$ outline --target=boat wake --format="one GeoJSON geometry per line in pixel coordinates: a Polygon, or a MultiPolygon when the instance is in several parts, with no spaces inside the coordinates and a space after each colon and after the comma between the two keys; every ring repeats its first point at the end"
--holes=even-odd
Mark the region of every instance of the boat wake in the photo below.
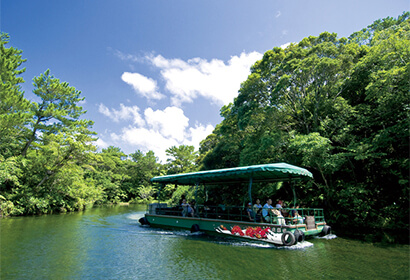
{"type": "Polygon", "coordinates": [[[278,247],[272,244],[266,244],[249,242],[245,242],[241,241],[242,242],[234,241],[219,241],[218,244],[225,245],[241,247],[245,247],[264,248],[276,248],[278,247]]]}
{"type": "Polygon", "coordinates": [[[324,239],[329,240],[337,238],[338,237],[334,234],[329,234],[324,236],[320,236],[314,237],[317,239],[324,239]]]}
{"type": "Polygon", "coordinates": [[[277,247],[281,249],[294,250],[299,250],[307,248],[312,247],[314,244],[308,241],[304,241],[302,242],[298,242],[297,244],[290,246],[283,246],[277,247]]]}
{"type": "Polygon", "coordinates": [[[302,250],[306,248],[312,247],[314,244],[310,242],[306,241],[300,242],[294,245],[290,246],[285,246],[277,245],[270,243],[260,242],[252,240],[246,241],[240,240],[242,241],[228,237],[213,237],[214,239],[210,242],[213,242],[222,245],[241,247],[265,248],[275,249],[290,250],[302,250]]]}
{"type": "Polygon", "coordinates": [[[138,221],[140,218],[144,217],[144,213],[135,213],[127,215],[126,219],[127,217],[127,219],[134,220],[138,221]]]}
{"type": "Polygon", "coordinates": [[[148,234],[152,234],[170,236],[181,237],[185,237],[202,236],[206,234],[203,232],[194,232],[192,233],[188,230],[174,230],[176,229],[170,230],[150,227],[149,225],[140,225],[140,227],[143,227],[147,229],[146,233],[148,234]]]}
{"type": "Polygon", "coordinates": [[[207,233],[199,231],[198,232],[194,232],[190,233],[189,231],[189,236],[202,236],[206,234],[207,233]]]}

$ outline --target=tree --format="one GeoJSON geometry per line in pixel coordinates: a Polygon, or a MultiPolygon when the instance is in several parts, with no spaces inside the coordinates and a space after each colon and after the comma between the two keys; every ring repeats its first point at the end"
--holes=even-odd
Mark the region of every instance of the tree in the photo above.
{"type": "Polygon", "coordinates": [[[197,157],[197,153],[195,150],[194,146],[180,145],[179,147],[173,146],[166,150],[166,154],[168,157],[167,162],[167,166],[168,174],[173,174],[184,173],[188,172],[195,171],[195,161],[197,157]]]}
{"type": "Polygon", "coordinates": [[[92,125],[92,121],[85,121],[79,120],[79,117],[85,113],[79,105],[77,104],[85,99],[80,97],[81,92],[72,87],[66,82],[60,82],[60,80],[51,75],[49,69],[45,73],[33,79],[35,88],[33,92],[42,100],[38,103],[34,103],[32,108],[33,116],[33,120],[31,124],[31,131],[21,152],[21,156],[26,156],[27,152],[33,141],[37,140],[39,133],[44,134],[49,134],[71,129],[77,126],[84,127],[88,127],[92,125]]]}
{"type": "Polygon", "coordinates": [[[397,19],[388,18],[376,21],[361,32],[355,33],[347,39],[325,32],[316,37],[311,36],[296,44],[292,44],[285,49],[275,48],[266,52],[263,57],[252,66],[250,75],[242,84],[234,104],[224,108],[223,120],[200,146],[200,163],[205,167],[227,167],[225,158],[233,158],[234,166],[281,161],[292,163],[308,168],[314,175],[316,183],[305,188],[310,190],[309,201],[324,205],[328,214],[328,221],[340,227],[351,226],[350,221],[364,228],[408,228],[409,163],[408,154],[409,149],[410,85],[409,46],[410,13],[406,12],[397,19]]]}
{"type": "Polygon", "coordinates": [[[344,111],[346,104],[339,98],[342,90],[343,81],[350,76],[352,66],[358,61],[360,48],[356,45],[348,44],[345,38],[337,39],[335,34],[325,32],[316,37],[311,36],[303,39],[299,44],[292,44],[285,49],[277,48],[266,52],[261,61],[256,62],[252,69],[252,73],[242,85],[238,96],[235,100],[233,111],[238,115],[240,129],[246,129],[249,125],[260,129],[264,120],[268,120],[267,126],[273,120],[277,120],[275,129],[284,130],[288,132],[294,130],[299,133],[306,134],[313,132],[335,133],[333,130],[327,131],[323,124],[334,115],[344,111]],[[270,114],[274,118],[269,118],[270,114]]]}
{"type": "Polygon", "coordinates": [[[148,151],[145,155],[142,151],[138,150],[136,152],[129,155],[132,161],[128,166],[127,171],[128,176],[129,174],[129,179],[124,182],[121,187],[123,189],[127,196],[128,201],[142,199],[144,202],[151,199],[156,193],[156,189],[152,185],[150,181],[152,177],[158,176],[163,173],[163,169],[162,165],[157,162],[158,160],[153,151],[148,151]]]}
{"type": "Polygon", "coordinates": [[[337,144],[341,144],[345,140],[343,132],[348,121],[353,113],[351,107],[341,95],[344,88],[344,80],[350,77],[353,65],[359,60],[362,54],[362,48],[355,44],[349,44],[346,38],[337,39],[337,35],[324,32],[317,37],[311,36],[304,39],[298,44],[293,44],[285,49],[277,48],[266,52],[261,60],[256,62],[251,69],[251,73],[246,81],[242,83],[238,96],[233,104],[222,108],[221,115],[225,119],[201,145],[200,152],[201,164],[206,168],[217,168],[282,161],[287,160],[287,152],[291,139],[290,134],[299,134],[306,135],[316,132],[337,144]],[[211,142],[213,146],[209,148],[211,142]]]}
{"type": "Polygon", "coordinates": [[[127,169],[128,161],[125,154],[117,147],[111,146],[105,149],[104,149],[96,156],[96,160],[94,164],[95,168],[95,172],[90,172],[89,174],[97,186],[101,188],[104,192],[105,199],[101,202],[112,202],[117,203],[123,200],[126,196],[124,192],[121,188],[121,186],[126,180],[131,179],[127,173],[127,169]]]}
{"type": "Polygon", "coordinates": [[[200,154],[198,158],[198,165],[202,170],[217,169],[222,168],[235,167],[240,164],[240,152],[242,148],[243,133],[240,132],[238,128],[238,120],[236,115],[232,113],[233,103],[222,107],[219,114],[225,119],[221,123],[217,125],[212,134],[208,136],[205,140],[201,142],[200,150],[200,154]]]}
{"type": "Polygon", "coordinates": [[[394,227],[408,223],[408,203],[409,161],[408,157],[409,147],[410,89],[410,14],[406,13],[398,19],[399,24],[393,25],[384,21],[377,21],[371,26],[375,30],[371,42],[371,47],[368,52],[354,68],[354,73],[350,81],[346,81],[347,89],[345,96],[350,99],[356,113],[353,118],[348,132],[351,137],[347,148],[349,156],[355,167],[355,177],[351,179],[358,184],[366,182],[368,201],[365,202],[372,207],[366,212],[366,216],[369,221],[387,227],[394,227]],[[402,215],[396,215],[399,211],[402,215]]]}
{"type": "Polygon", "coordinates": [[[10,214],[33,214],[82,209],[87,205],[91,205],[97,200],[101,200],[101,189],[96,188],[91,182],[85,182],[84,173],[95,150],[93,133],[90,129],[93,122],[79,117],[86,112],[77,104],[84,99],[80,97],[80,92],[65,82],[61,82],[50,74],[48,70],[43,74],[33,79],[35,88],[33,92],[41,99],[38,103],[28,101],[24,98],[19,85],[23,80],[17,77],[22,71],[17,69],[22,62],[20,52],[13,48],[5,49],[6,37],[2,36],[1,53],[2,70],[1,75],[2,80],[0,112],[1,123],[0,172],[2,178],[0,185],[10,214]]]}
{"type": "MultiPolygon", "coordinates": [[[[33,178],[25,178],[35,190],[39,190],[45,182],[51,178],[57,173],[62,171],[67,166],[74,163],[78,165],[86,163],[88,159],[88,153],[95,149],[92,143],[95,139],[92,137],[95,133],[89,130],[93,122],[88,120],[79,120],[80,116],[85,113],[77,103],[83,100],[80,96],[81,92],[70,86],[65,82],[61,82],[56,78],[51,75],[49,69],[45,73],[33,79],[35,88],[33,92],[40,98],[40,102],[32,104],[32,113],[33,119],[31,125],[31,130],[22,149],[21,155],[30,159],[31,165],[28,165],[27,170],[28,174],[32,174],[33,178]],[[29,148],[34,146],[34,148],[29,154],[29,148]]],[[[48,185],[53,183],[53,179],[48,185]]]]}
{"type": "Polygon", "coordinates": [[[15,156],[19,153],[19,149],[25,132],[26,132],[26,126],[29,122],[31,117],[30,112],[30,102],[24,98],[24,92],[22,92],[20,84],[24,82],[23,78],[18,76],[25,72],[25,68],[19,68],[26,59],[22,59],[22,51],[11,47],[7,49],[5,45],[9,43],[9,35],[2,33],[0,35],[0,154],[6,157],[15,156]]]}
{"type": "Polygon", "coordinates": [[[409,19],[410,12],[403,12],[397,19],[389,17],[382,19],[378,19],[368,26],[360,31],[356,32],[349,36],[349,40],[353,42],[361,45],[365,45],[372,46],[374,37],[377,33],[389,28],[393,27],[398,26],[405,22],[409,19]]]}

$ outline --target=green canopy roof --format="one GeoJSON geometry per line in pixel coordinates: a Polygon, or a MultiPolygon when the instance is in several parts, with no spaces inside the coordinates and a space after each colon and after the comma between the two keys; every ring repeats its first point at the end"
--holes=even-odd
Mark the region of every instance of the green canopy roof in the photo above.
{"type": "Polygon", "coordinates": [[[313,178],[313,175],[307,170],[299,167],[284,163],[276,163],[270,164],[256,165],[232,168],[203,171],[179,174],[155,177],[150,180],[153,182],[167,184],[194,185],[199,184],[237,183],[245,182],[249,182],[250,178],[255,182],[267,181],[271,182],[282,181],[308,180],[313,178]]]}

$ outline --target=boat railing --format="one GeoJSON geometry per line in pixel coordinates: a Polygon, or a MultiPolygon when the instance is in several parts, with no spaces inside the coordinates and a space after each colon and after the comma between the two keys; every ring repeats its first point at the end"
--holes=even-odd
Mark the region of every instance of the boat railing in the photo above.
{"type": "MultiPolygon", "coordinates": [[[[148,206],[148,213],[152,214],[170,216],[183,216],[197,218],[240,221],[249,222],[267,222],[262,219],[261,213],[253,213],[252,221],[249,218],[246,207],[236,206],[214,205],[197,205],[193,206],[193,216],[186,213],[181,205],[168,205],[165,203],[153,203],[148,206]]],[[[267,223],[280,224],[282,219],[284,220],[286,225],[305,224],[307,217],[314,218],[315,223],[325,222],[323,209],[319,208],[281,208],[280,211],[282,217],[270,213],[271,219],[267,223]]]]}

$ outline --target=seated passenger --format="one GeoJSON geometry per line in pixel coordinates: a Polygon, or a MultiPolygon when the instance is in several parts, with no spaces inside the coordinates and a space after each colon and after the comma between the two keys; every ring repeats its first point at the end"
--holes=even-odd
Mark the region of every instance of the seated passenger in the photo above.
{"type": "Polygon", "coordinates": [[[262,212],[263,220],[269,223],[276,222],[279,224],[284,225],[286,225],[285,219],[280,211],[274,208],[271,204],[272,204],[272,200],[270,199],[268,199],[266,204],[263,207],[262,212]]]}
{"type": "Polygon", "coordinates": [[[254,221],[254,219],[255,215],[253,210],[252,209],[252,205],[249,201],[248,206],[246,210],[248,217],[249,221],[254,221]]]}
{"type": "Polygon", "coordinates": [[[297,209],[300,207],[297,205],[295,210],[292,210],[290,213],[291,219],[292,217],[292,222],[296,224],[303,224],[304,222],[304,221],[303,217],[299,214],[297,209]]]}
{"type": "Polygon", "coordinates": [[[260,203],[260,199],[256,199],[256,202],[253,206],[253,211],[256,213],[261,211],[262,207],[262,205],[260,203]]]}
{"type": "Polygon", "coordinates": [[[185,194],[181,195],[181,197],[179,201],[179,205],[182,205],[184,199],[186,199],[185,195],[183,195],[185,194]]]}
{"type": "Polygon", "coordinates": [[[194,211],[192,207],[187,203],[186,199],[183,199],[182,203],[181,205],[183,209],[182,214],[182,216],[187,217],[185,216],[193,217],[194,215],[194,211]]]}
{"type": "Polygon", "coordinates": [[[270,214],[272,213],[273,206],[270,204],[272,204],[272,200],[270,198],[268,199],[267,199],[266,203],[263,207],[262,212],[262,216],[264,221],[269,223],[270,221],[271,223],[271,218],[270,214]]]}
{"type": "Polygon", "coordinates": [[[196,215],[195,214],[196,212],[198,216],[198,213],[196,205],[196,201],[194,200],[192,200],[190,204],[191,207],[193,211],[192,216],[196,215]]]}
{"type": "Polygon", "coordinates": [[[256,199],[256,202],[253,207],[253,210],[255,214],[256,220],[258,222],[262,221],[261,220],[262,205],[260,203],[260,199],[256,199]]]}
{"type": "Polygon", "coordinates": [[[278,200],[277,205],[276,203],[276,208],[279,209],[280,213],[281,211],[282,216],[287,217],[289,216],[288,210],[283,208],[284,206],[284,202],[282,200],[278,200]]]}
{"type": "Polygon", "coordinates": [[[284,225],[286,225],[285,219],[281,212],[277,209],[273,209],[271,210],[274,216],[275,216],[275,220],[277,221],[277,224],[284,225]]]}

